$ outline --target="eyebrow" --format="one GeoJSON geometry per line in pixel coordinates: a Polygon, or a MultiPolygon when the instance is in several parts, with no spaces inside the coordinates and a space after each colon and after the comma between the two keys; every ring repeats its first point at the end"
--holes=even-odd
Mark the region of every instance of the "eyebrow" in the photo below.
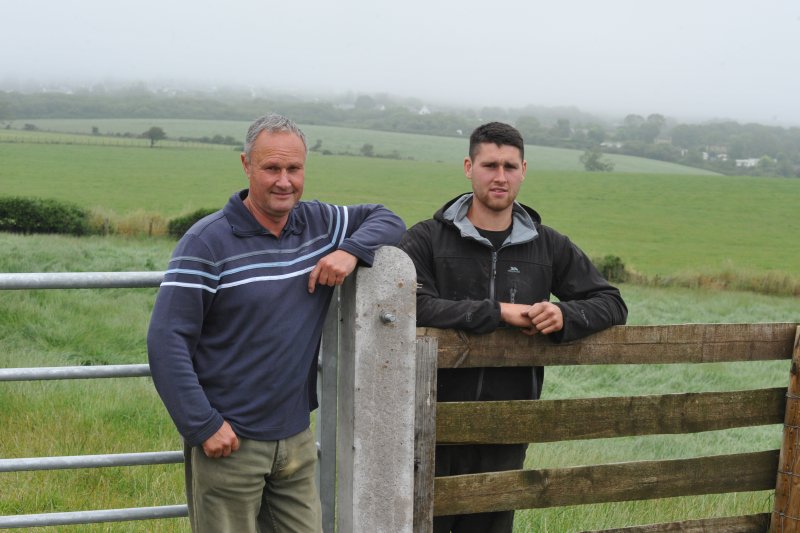
{"type": "MultiPolygon", "coordinates": [[[[499,161],[495,160],[489,160],[487,161],[480,162],[481,166],[490,166],[499,165],[500,163],[499,161]]],[[[511,161],[507,161],[503,163],[503,166],[509,167],[514,167],[516,168],[522,166],[518,163],[512,162],[511,161]]]]}

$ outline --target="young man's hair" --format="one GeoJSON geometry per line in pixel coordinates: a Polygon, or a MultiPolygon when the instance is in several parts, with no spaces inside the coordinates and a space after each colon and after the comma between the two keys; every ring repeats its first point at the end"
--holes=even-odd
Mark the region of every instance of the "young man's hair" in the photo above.
{"type": "Polygon", "coordinates": [[[470,137],[469,154],[470,159],[473,160],[479,148],[479,145],[483,143],[492,143],[498,146],[502,146],[506,145],[515,147],[519,149],[521,158],[524,159],[524,141],[519,131],[510,125],[499,122],[490,122],[477,127],[472,133],[470,137]]]}
{"type": "Polygon", "coordinates": [[[297,135],[302,141],[307,150],[307,143],[305,135],[293,121],[284,116],[276,114],[267,114],[257,119],[251,124],[245,137],[244,150],[246,160],[250,162],[250,157],[253,145],[256,139],[263,130],[269,133],[291,133],[297,135]]]}

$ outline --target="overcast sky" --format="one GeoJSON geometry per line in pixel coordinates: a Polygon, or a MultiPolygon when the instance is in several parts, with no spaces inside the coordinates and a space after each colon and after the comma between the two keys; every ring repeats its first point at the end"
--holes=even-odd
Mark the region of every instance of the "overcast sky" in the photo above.
{"type": "Polygon", "coordinates": [[[137,81],[207,82],[288,90],[378,93],[417,97],[435,103],[512,107],[528,105],[576,106],[585,111],[615,115],[659,113],[683,120],[721,118],[800,126],[800,0],[522,0],[472,1],[403,0],[387,3],[376,0],[301,0],[277,2],[269,0],[0,0],[0,86],[19,82],[65,80],[72,82],[137,81]]]}

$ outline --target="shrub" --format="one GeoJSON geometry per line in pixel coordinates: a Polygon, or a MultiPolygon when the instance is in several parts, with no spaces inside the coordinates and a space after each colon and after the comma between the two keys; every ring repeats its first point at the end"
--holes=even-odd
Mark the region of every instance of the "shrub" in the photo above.
{"type": "Polygon", "coordinates": [[[614,163],[607,159],[602,159],[602,153],[599,148],[595,147],[586,150],[579,158],[580,163],[584,165],[585,170],[590,171],[596,171],[609,172],[614,170],[614,163]]]}
{"type": "Polygon", "coordinates": [[[607,280],[611,282],[624,282],[628,280],[629,275],[621,258],[615,255],[607,255],[600,259],[593,259],[592,261],[596,267],[605,278],[607,280]]]}
{"type": "Polygon", "coordinates": [[[169,221],[168,226],[168,234],[175,238],[181,238],[192,225],[201,219],[219,210],[218,209],[212,208],[201,208],[189,214],[177,217],[169,221]]]}
{"type": "Polygon", "coordinates": [[[0,231],[23,233],[48,233],[82,235],[89,233],[89,213],[79,206],[53,199],[14,197],[0,198],[0,231]]]}

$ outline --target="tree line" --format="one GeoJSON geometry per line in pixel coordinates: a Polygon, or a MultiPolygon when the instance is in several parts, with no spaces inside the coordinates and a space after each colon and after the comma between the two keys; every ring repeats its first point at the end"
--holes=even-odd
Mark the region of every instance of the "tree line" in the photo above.
{"type": "Polygon", "coordinates": [[[681,124],[656,113],[646,116],[630,114],[617,121],[602,119],[573,107],[550,108],[535,106],[516,108],[485,107],[478,109],[427,106],[419,99],[402,99],[386,95],[343,95],[325,100],[278,95],[265,97],[236,92],[155,92],[139,86],[110,91],[82,90],[66,93],[51,92],[43,93],[0,92],[0,124],[8,127],[16,119],[54,118],[163,118],[249,121],[268,110],[284,114],[303,124],[326,125],[443,136],[466,136],[479,124],[492,120],[506,121],[515,125],[529,144],[584,150],[595,161],[601,153],[618,153],[684,164],[728,174],[740,174],[800,177],[800,127],[786,128],[756,124],[741,124],[733,121],[681,124]]]}

